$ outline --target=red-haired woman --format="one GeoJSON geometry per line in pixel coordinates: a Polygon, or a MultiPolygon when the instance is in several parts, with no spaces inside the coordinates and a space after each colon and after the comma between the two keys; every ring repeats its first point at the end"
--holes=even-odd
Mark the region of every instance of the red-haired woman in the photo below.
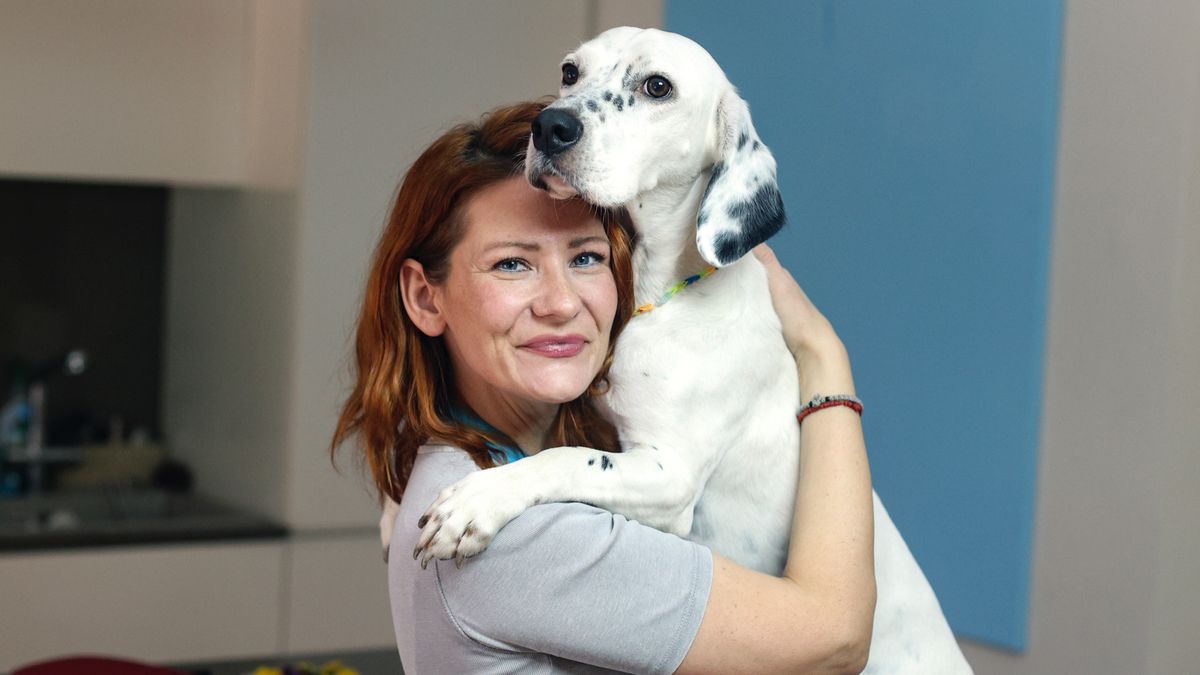
{"type": "MultiPolygon", "coordinates": [[[[406,173],[374,258],[357,332],[357,383],[344,408],[333,441],[334,449],[357,433],[379,493],[401,503],[391,548],[410,551],[418,537],[417,519],[441,490],[469,473],[565,444],[617,449],[615,431],[589,406],[589,397],[602,389],[613,342],[633,308],[630,239],[611,215],[578,201],[557,201],[526,184],[520,168],[532,121],[543,106],[529,102],[499,109],[474,124],[456,126],[432,144],[406,173]]],[[[484,552],[462,568],[436,561],[426,570],[404,555],[390,555],[389,582],[397,643],[406,672],[858,672],[866,662],[874,605],[870,484],[858,415],[841,407],[805,419],[801,453],[802,471],[788,570],[778,579],[737,566],[704,547],[581,503],[547,504],[530,509],[507,525],[484,552]]],[[[847,355],[835,332],[769,252],[763,249],[774,301],[807,391],[854,391],[847,355]]]]}

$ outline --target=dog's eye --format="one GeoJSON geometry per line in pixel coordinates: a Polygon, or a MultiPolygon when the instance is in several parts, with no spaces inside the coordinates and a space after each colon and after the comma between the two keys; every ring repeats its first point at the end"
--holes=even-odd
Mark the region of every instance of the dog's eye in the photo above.
{"type": "Polygon", "coordinates": [[[672,85],[666,78],[656,75],[648,78],[644,81],[642,89],[649,96],[653,98],[663,98],[670,94],[672,90],[672,85]]]}
{"type": "Polygon", "coordinates": [[[565,86],[573,85],[578,81],[579,73],[577,66],[571,63],[564,63],[562,66],[562,84],[565,86]]]}

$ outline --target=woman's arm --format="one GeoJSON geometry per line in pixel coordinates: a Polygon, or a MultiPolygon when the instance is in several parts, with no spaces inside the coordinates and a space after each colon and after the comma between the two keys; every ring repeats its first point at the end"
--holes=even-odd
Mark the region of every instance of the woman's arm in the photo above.
{"type": "MultiPolygon", "coordinates": [[[[875,600],[872,490],[859,414],[845,407],[832,407],[808,416],[801,426],[800,475],[788,562],[782,579],[751,571],[715,554],[712,585],[705,614],[693,644],[677,673],[796,672],[831,673],[860,672],[867,662],[875,600]]],[[[854,394],[854,387],[848,355],[838,336],[765,244],[754,251],[767,270],[773,300],[789,347],[797,359],[802,401],[815,394],[854,394]]]]}

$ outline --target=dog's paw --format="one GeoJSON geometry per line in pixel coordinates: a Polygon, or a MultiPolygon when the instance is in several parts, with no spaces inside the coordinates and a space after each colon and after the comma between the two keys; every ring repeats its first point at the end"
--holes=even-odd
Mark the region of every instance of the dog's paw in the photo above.
{"type": "Polygon", "coordinates": [[[453,559],[460,568],[465,559],[484,551],[500,529],[534,502],[521,496],[525,491],[506,477],[498,468],[470,474],[453,485],[443,490],[417,523],[422,531],[412,555],[424,568],[432,558],[453,559]]]}

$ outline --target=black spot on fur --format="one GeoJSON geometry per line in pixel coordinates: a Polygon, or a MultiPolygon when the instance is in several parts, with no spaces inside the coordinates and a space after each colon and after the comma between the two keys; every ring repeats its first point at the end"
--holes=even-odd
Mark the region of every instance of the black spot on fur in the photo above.
{"type": "Polygon", "coordinates": [[[613,97],[613,95],[611,91],[605,91],[603,94],[603,99],[606,101],[611,101],[613,97]]]}
{"type": "Polygon", "coordinates": [[[587,464],[590,466],[594,465],[595,461],[595,458],[592,458],[588,460],[587,464]]]}
{"type": "Polygon", "coordinates": [[[598,117],[600,122],[605,122],[606,117],[604,113],[600,112],[598,117]]]}
{"type": "Polygon", "coordinates": [[[663,470],[663,467],[661,463],[657,462],[656,463],[656,464],[660,470],[663,470]]]}
{"type": "Polygon", "coordinates": [[[628,98],[627,103],[628,106],[631,107],[634,105],[635,99],[634,95],[631,94],[628,98]]]}
{"type": "Polygon", "coordinates": [[[752,146],[752,150],[756,151],[760,149],[761,147],[761,143],[757,140],[753,142],[752,146]]]}
{"type": "Polygon", "coordinates": [[[747,132],[742,132],[738,139],[737,146],[737,150],[742,150],[745,146],[749,139],[747,132]]]}
{"type": "Polygon", "coordinates": [[[642,374],[644,377],[648,377],[649,376],[648,372],[642,372],[642,374]]]}
{"type": "Polygon", "coordinates": [[[606,456],[602,455],[601,458],[601,467],[602,471],[607,470],[611,468],[615,468],[615,464],[606,456]]]}
{"type": "Polygon", "coordinates": [[[589,99],[585,104],[588,110],[594,112],[598,111],[599,107],[598,103],[593,99],[589,99]]]}
{"type": "Polygon", "coordinates": [[[774,184],[765,184],[760,186],[749,200],[731,205],[727,212],[728,216],[741,225],[737,232],[721,233],[714,243],[714,250],[717,258],[723,266],[740,258],[756,245],[765,241],[781,229],[785,222],[786,218],[780,193],[774,184]]]}
{"type": "Polygon", "coordinates": [[[619,95],[613,99],[612,103],[617,111],[623,111],[624,107],[624,100],[619,95]]]}

